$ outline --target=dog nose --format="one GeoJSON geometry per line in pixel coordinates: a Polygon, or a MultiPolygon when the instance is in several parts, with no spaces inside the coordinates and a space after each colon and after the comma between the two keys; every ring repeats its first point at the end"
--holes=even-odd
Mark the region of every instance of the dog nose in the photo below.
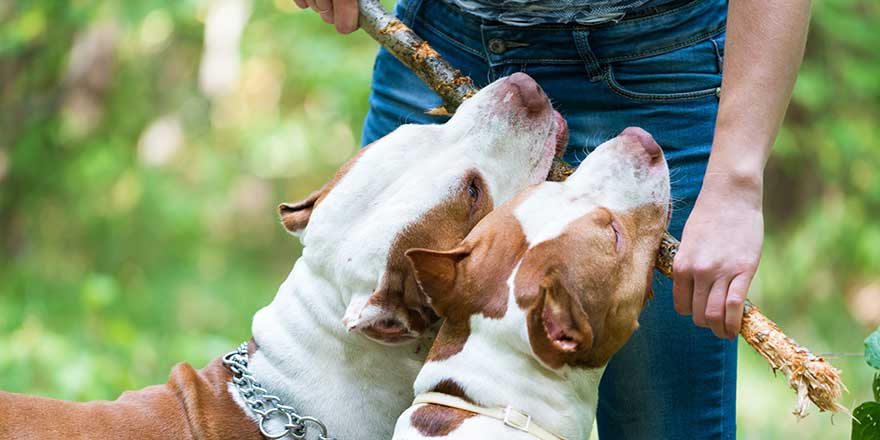
{"type": "Polygon", "coordinates": [[[546,108],[548,103],[546,96],[540,86],[528,75],[522,72],[518,72],[511,75],[507,81],[521,102],[523,106],[527,109],[529,113],[535,113],[540,112],[546,108]]]}
{"type": "Polygon", "coordinates": [[[638,127],[628,127],[621,132],[619,136],[627,136],[635,138],[653,160],[659,158],[662,154],[661,148],[649,133],[643,129],[638,127]]]}

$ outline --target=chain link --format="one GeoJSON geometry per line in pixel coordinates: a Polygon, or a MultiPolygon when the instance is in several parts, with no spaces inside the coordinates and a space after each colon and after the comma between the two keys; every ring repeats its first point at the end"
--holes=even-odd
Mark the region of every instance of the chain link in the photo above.
{"type": "Polygon", "coordinates": [[[258,418],[258,426],[262,435],[269,439],[281,439],[287,437],[298,440],[305,439],[310,426],[319,430],[318,440],[337,440],[329,435],[325,425],[319,419],[309,416],[301,416],[291,407],[283,404],[280,398],[271,394],[256,381],[248,367],[248,342],[244,342],[235,350],[223,356],[223,363],[231,372],[233,376],[232,381],[245,403],[258,418]],[[276,432],[271,432],[268,427],[268,422],[273,419],[283,422],[283,430],[276,432]]]}

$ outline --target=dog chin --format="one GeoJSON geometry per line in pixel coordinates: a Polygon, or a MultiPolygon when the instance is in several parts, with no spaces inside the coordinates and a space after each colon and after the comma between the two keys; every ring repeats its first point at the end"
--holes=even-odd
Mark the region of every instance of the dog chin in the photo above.
{"type": "Polygon", "coordinates": [[[404,331],[397,330],[393,332],[388,332],[385,328],[370,326],[350,329],[351,332],[359,334],[372,341],[385,346],[405,346],[409,345],[427,343],[429,348],[431,343],[435,339],[440,327],[442,324],[442,320],[436,320],[421,332],[412,330],[408,328],[404,331]]]}
{"type": "Polygon", "coordinates": [[[377,336],[371,335],[367,332],[363,331],[358,331],[358,333],[370,340],[385,346],[389,346],[393,347],[410,345],[420,340],[419,335],[404,335],[391,337],[387,336],[377,336]]]}

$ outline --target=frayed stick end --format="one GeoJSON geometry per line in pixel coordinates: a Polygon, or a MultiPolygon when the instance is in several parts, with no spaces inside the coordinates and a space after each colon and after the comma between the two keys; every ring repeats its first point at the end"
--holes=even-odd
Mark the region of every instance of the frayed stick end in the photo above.
{"type": "Polygon", "coordinates": [[[797,392],[798,404],[793,414],[799,418],[804,418],[811,403],[822,411],[841,412],[851,416],[850,410],[838,403],[846,388],[837,369],[824,359],[811,353],[807,348],[799,345],[780,330],[778,326],[761,314],[757,307],[750,303],[745,312],[741,334],[745,341],[770,363],[771,367],[784,373],[792,389],[797,392]]]}

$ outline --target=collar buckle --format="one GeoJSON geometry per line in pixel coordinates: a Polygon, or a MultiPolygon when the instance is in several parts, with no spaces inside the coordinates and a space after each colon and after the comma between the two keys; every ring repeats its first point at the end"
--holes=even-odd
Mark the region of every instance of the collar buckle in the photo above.
{"type": "Polygon", "coordinates": [[[531,416],[515,409],[508,405],[504,410],[504,416],[503,423],[507,426],[528,433],[530,432],[531,422],[531,416]]]}

